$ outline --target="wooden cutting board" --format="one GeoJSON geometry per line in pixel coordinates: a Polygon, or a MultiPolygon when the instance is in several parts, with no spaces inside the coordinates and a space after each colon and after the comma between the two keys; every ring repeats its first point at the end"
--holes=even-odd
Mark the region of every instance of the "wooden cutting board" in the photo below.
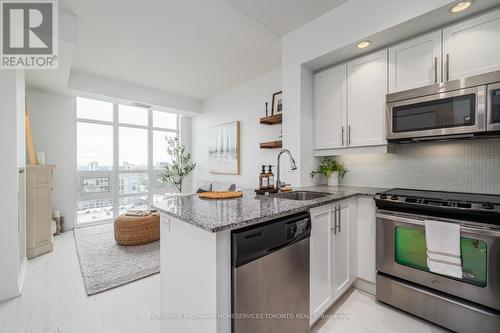
{"type": "Polygon", "coordinates": [[[242,192],[224,191],[218,191],[214,192],[204,192],[199,194],[200,199],[201,198],[208,199],[224,199],[237,198],[242,196],[242,192]]]}

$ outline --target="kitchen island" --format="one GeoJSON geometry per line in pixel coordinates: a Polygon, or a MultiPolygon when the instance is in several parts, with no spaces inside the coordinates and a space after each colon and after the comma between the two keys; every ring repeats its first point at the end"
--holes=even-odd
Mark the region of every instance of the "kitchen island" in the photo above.
{"type": "Polygon", "coordinates": [[[227,333],[231,332],[231,231],[305,211],[313,208],[360,195],[371,196],[382,189],[346,186],[331,187],[323,186],[313,186],[296,189],[306,191],[328,193],[326,196],[310,200],[290,200],[274,195],[257,197],[253,190],[244,190],[241,198],[225,200],[211,200],[201,199],[196,195],[172,198],[156,205],[161,214],[161,308],[162,332],[200,332],[227,333]]]}

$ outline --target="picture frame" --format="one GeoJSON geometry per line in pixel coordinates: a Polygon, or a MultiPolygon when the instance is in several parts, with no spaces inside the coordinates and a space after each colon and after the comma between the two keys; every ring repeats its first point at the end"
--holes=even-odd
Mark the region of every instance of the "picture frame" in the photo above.
{"type": "Polygon", "coordinates": [[[283,101],[282,99],[283,93],[284,92],[280,91],[275,93],[272,95],[272,106],[271,115],[282,113],[283,105],[283,101]]]}
{"type": "Polygon", "coordinates": [[[240,122],[237,121],[232,122],[210,127],[208,132],[209,136],[208,159],[208,169],[210,174],[217,174],[240,175],[240,122]]]}

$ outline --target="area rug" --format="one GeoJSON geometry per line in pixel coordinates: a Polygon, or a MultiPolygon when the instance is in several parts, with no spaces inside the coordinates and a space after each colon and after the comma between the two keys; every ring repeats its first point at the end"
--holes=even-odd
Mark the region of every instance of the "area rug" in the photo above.
{"type": "Polygon", "coordinates": [[[149,276],[160,272],[160,241],[144,245],[136,246],[121,246],[116,243],[114,239],[114,232],[113,223],[103,225],[74,229],[76,246],[84,283],[87,295],[93,295],[149,276]]]}

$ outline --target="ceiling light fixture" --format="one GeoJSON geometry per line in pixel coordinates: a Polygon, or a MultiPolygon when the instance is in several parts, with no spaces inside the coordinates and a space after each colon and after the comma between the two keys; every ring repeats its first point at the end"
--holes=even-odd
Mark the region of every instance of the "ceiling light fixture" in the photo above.
{"type": "Polygon", "coordinates": [[[452,14],[455,14],[463,11],[471,7],[472,5],[472,1],[461,1],[453,6],[450,10],[452,14]]]}
{"type": "Polygon", "coordinates": [[[371,41],[367,40],[361,42],[356,46],[361,49],[367,48],[370,45],[371,41]]]}

